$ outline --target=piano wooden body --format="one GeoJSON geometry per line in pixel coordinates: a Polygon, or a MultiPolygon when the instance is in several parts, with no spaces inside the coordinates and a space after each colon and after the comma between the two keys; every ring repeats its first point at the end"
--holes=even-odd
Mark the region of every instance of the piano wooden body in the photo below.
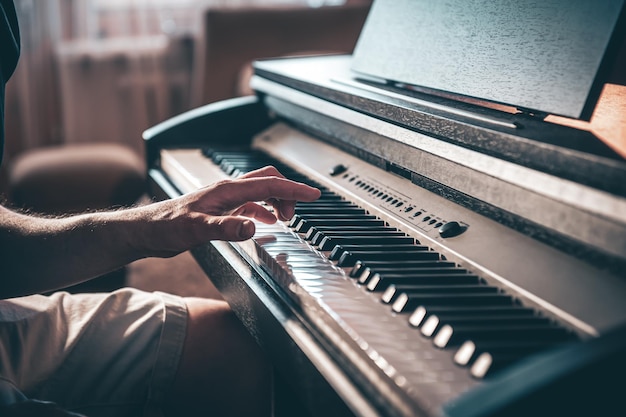
{"type": "Polygon", "coordinates": [[[151,190],[158,198],[171,198],[267,164],[274,164],[289,177],[321,187],[323,196],[318,205],[299,204],[293,221],[268,225],[258,224],[255,238],[241,243],[213,241],[191,252],[272,361],[276,370],[276,415],[345,416],[392,416],[598,415],[602,413],[626,414],[621,396],[626,356],[626,161],[595,138],[591,133],[550,123],[524,114],[513,114],[356,79],[350,70],[350,56],[339,55],[257,61],[252,86],[258,95],[214,103],[175,117],[145,132],[151,190]]]}

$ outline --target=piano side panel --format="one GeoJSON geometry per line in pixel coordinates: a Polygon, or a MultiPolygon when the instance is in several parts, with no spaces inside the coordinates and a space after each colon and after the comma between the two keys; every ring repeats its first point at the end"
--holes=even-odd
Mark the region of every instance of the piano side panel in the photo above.
{"type": "Polygon", "coordinates": [[[146,148],[147,166],[152,167],[158,162],[160,149],[171,147],[198,147],[210,144],[221,143],[226,140],[233,145],[243,145],[250,142],[252,136],[270,124],[271,120],[265,107],[256,96],[245,96],[213,103],[194,109],[165,121],[143,132],[146,148]]]}

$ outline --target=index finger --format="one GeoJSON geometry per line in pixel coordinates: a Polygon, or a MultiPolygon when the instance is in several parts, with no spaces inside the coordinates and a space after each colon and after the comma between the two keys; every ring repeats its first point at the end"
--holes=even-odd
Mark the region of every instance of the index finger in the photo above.
{"type": "Polygon", "coordinates": [[[286,178],[277,168],[271,165],[267,165],[267,166],[248,172],[238,177],[240,179],[260,177],[273,177],[286,178]]]}
{"type": "Polygon", "coordinates": [[[276,200],[297,201],[315,201],[320,197],[321,193],[318,189],[305,184],[286,179],[282,177],[261,177],[241,178],[224,184],[222,195],[223,201],[228,201],[231,207],[235,207],[250,201],[266,201],[272,199],[276,200]]]}

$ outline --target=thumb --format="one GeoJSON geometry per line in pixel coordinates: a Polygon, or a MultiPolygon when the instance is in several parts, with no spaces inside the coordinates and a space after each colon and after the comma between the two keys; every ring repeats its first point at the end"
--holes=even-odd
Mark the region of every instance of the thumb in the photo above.
{"type": "Polygon", "coordinates": [[[250,239],[255,234],[255,225],[251,220],[244,217],[231,216],[214,217],[211,222],[212,233],[212,240],[239,241],[250,239]]]}

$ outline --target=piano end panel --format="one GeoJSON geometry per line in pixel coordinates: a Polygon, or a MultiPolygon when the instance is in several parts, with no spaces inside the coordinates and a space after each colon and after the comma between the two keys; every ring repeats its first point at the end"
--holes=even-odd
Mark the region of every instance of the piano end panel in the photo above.
{"type": "Polygon", "coordinates": [[[626,326],[620,325],[601,336],[581,343],[568,344],[533,356],[495,375],[483,384],[463,394],[443,407],[442,417],[465,417],[580,416],[599,416],[620,415],[624,412],[623,384],[618,383],[626,371],[626,326]]]}
{"type": "Polygon", "coordinates": [[[252,136],[268,126],[272,121],[263,103],[255,95],[230,99],[209,104],[178,115],[144,131],[142,135],[146,150],[147,166],[152,167],[158,159],[160,150],[169,147],[199,147],[211,143],[248,144],[251,140],[252,136]]]}

